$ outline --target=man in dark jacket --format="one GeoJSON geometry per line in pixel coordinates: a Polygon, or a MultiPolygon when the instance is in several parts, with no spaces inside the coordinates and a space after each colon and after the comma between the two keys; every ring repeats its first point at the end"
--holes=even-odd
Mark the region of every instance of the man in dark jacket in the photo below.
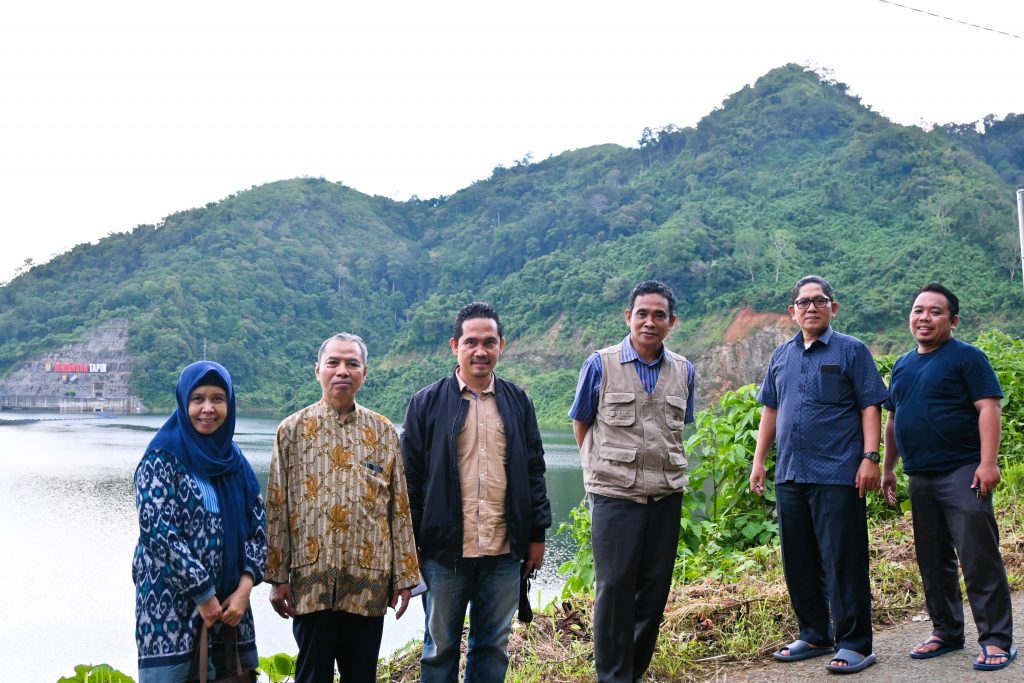
{"type": "Polygon", "coordinates": [[[420,567],[428,588],[424,600],[426,623],[420,680],[424,683],[457,682],[461,638],[466,609],[470,604],[470,628],[465,680],[487,683],[504,681],[508,665],[507,645],[513,615],[518,605],[520,579],[542,566],[545,531],[551,524],[550,506],[545,489],[543,448],[532,402],[521,388],[494,375],[493,371],[505,343],[502,324],[494,308],[484,303],[469,303],[458,312],[450,345],[459,363],[453,374],[415,393],[407,409],[401,443],[420,567]]]}

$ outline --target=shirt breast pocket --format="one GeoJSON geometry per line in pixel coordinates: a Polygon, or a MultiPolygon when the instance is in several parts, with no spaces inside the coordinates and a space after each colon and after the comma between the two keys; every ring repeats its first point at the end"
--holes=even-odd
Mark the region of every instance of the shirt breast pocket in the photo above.
{"type": "Polygon", "coordinates": [[[820,368],[820,398],[823,403],[832,404],[840,403],[842,399],[842,376],[839,365],[822,365],[820,368]]]}

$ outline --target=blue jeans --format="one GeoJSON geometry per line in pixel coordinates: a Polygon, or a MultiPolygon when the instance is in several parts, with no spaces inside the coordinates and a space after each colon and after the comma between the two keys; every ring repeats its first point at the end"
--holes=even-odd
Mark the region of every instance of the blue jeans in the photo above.
{"type": "Polygon", "coordinates": [[[469,605],[470,622],[465,683],[499,683],[505,679],[509,661],[507,647],[513,616],[518,606],[521,563],[510,554],[498,556],[462,559],[452,565],[426,558],[421,569],[429,590],[424,595],[425,623],[424,647],[421,662],[421,683],[455,683],[458,679],[461,638],[466,610],[469,605]]]}

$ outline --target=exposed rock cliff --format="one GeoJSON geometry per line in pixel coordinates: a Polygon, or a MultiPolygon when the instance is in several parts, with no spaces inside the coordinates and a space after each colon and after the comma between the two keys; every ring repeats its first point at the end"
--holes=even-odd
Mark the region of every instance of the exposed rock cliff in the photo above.
{"type": "Polygon", "coordinates": [[[697,398],[699,407],[704,407],[718,401],[724,392],[748,384],[761,382],[775,348],[795,334],[797,330],[791,319],[783,314],[757,313],[749,309],[742,309],[736,316],[727,330],[722,342],[691,358],[698,373],[697,398]]]}

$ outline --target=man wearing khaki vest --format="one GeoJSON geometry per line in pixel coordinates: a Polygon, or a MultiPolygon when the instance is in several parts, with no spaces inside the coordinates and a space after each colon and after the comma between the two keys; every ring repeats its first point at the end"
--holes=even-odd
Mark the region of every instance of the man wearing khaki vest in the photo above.
{"type": "Polygon", "coordinates": [[[684,425],[693,420],[694,367],[687,359],[664,348],[663,341],[675,325],[675,294],[666,284],[651,280],[634,287],[624,319],[631,332],[621,343],[594,352],[582,366],[575,400],[569,413],[580,450],[592,519],[592,543],[597,587],[594,611],[595,664],[599,683],[631,683],[640,679],[651,662],[670,586],[677,546],[683,490],[687,482],[683,435],[684,425]]]}

